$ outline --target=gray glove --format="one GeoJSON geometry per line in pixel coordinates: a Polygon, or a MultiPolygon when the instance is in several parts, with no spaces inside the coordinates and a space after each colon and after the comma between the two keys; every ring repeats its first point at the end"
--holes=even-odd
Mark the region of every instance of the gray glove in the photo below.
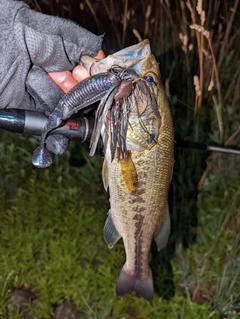
{"type": "MultiPolygon", "coordinates": [[[[76,24],[70,21],[60,18],[46,15],[33,11],[23,2],[11,0],[0,0],[0,72],[1,76],[0,87],[0,108],[14,108],[32,110],[43,112],[47,115],[55,108],[59,100],[64,94],[57,85],[52,82],[47,73],[60,71],[71,70],[78,64],[81,55],[95,56],[101,47],[103,36],[97,36],[76,24]]],[[[61,139],[58,138],[58,146],[53,148],[57,149],[58,154],[61,153],[61,139]]],[[[67,141],[63,141],[64,146],[67,141]]]]}

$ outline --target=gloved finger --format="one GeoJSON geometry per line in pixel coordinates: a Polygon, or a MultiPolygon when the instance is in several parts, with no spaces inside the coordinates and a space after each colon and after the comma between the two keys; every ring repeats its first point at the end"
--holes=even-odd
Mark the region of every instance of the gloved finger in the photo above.
{"type": "Polygon", "coordinates": [[[62,72],[55,72],[49,73],[50,78],[66,93],[74,86],[79,82],[75,79],[70,71],[64,71],[62,72]]]}
{"type": "MultiPolygon", "coordinates": [[[[33,66],[28,75],[26,82],[26,84],[28,91],[35,100],[36,101],[37,111],[43,112],[47,115],[51,113],[57,105],[59,101],[64,94],[64,92],[52,81],[47,73],[41,67],[33,66]]],[[[55,134],[48,137],[46,141],[46,146],[48,150],[58,155],[63,154],[67,150],[68,144],[68,139],[65,135],[55,134]]],[[[71,72],[69,72],[68,76],[71,76],[71,72]]]]}
{"type": "Polygon", "coordinates": [[[49,151],[52,152],[57,155],[61,155],[65,153],[68,147],[69,141],[69,140],[66,136],[59,134],[56,134],[48,136],[45,142],[46,142],[46,146],[49,151]]]}
{"type": "MultiPolygon", "coordinates": [[[[60,99],[63,97],[64,93],[50,78],[45,70],[37,66],[33,66],[29,72],[26,81],[26,85],[28,92],[32,97],[35,101],[35,110],[39,112],[43,112],[47,115],[52,112],[57,105],[60,99]]],[[[30,108],[32,110],[34,109],[30,108]]]]}

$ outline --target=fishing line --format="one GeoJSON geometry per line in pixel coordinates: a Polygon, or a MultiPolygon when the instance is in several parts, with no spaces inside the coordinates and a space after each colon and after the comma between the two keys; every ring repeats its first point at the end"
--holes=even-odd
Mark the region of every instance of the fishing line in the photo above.
{"type": "MultiPolygon", "coordinates": [[[[194,111],[194,108],[178,99],[176,99],[177,101],[181,103],[181,104],[194,111]]],[[[202,115],[201,116],[209,120],[211,120],[211,119],[202,113],[198,111],[194,114],[202,115]]],[[[172,95],[168,95],[173,98],[175,97],[172,95]]]]}
{"type": "MultiPolygon", "coordinates": [[[[153,105],[150,101],[150,106],[149,110],[152,109],[156,116],[160,118],[162,118],[161,117],[157,108],[157,103],[154,94],[153,88],[151,87],[147,84],[147,80],[142,78],[139,78],[139,82],[134,82],[137,84],[136,85],[135,89],[138,90],[139,94],[142,98],[142,101],[140,102],[144,103],[143,98],[144,100],[144,96],[148,99],[149,96],[150,98],[153,103],[153,105]],[[145,92],[149,94],[144,94],[143,90],[140,89],[143,88],[144,88],[145,92]],[[144,85],[140,85],[143,84],[144,82],[144,85]],[[154,108],[153,106],[154,103],[154,108]]],[[[137,99],[136,101],[136,95],[132,94],[134,99],[135,99],[135,103],[137,111],[138,117],[139,122],[142,128],[150,137],[157,145],[158,143],[158,142],[154,136],[154,134],[150,133],[148,129],[145,125],[143,120],[141,118],[142,115],[146,112],[147,106],[146,107],[140,115],[137,99]]],[[[138,135],[139,137],[141,136],[139,135],[138,135]]]]}
{"type": "MultiPolygon", "coordinates": [[[[180,100],[181,99],[176,98],[177,97],[170,94],[169,95],[164,86],[161,86],[160,90],[161,89],[162,89],[168,98],[169,102],[170,102],[170,98],[175,98],[176,100],[178,102],[188,108],[192,110],[193,112],[194,110],[194,108],[180,100]]],[[[198,114],[200,115],[204,118],[205,118],[209,120],[211,120],[211,119],[199,111],[198,111],[194,114],[198,114]]],[[[170,105],[171,107],[171,102],[170,105]]]]}
{"type": "MultiPolygon", "coordinates": [[[[167,92],[164,86],[162,86],[162,88],[170,101],[170,97],[172,98],[176,98],[176,102],[177,101],[181,104],[194,111],[195,111],[194,108],[189,105],[185,103],[179,99],[175,97],[167,92]]],[[[209,120],[211,120],[210,118],[198,111],[195,113],[198,114],[205,118],[209,120]]],[[[170,77],[171,79],[171,76],[173,72],[172,70],[174,69],[176,62],[175,63],[174,61],[173,66],[169,74],[168,80],[170,77]]],[[[160,62],[157,62],[159,66],[160,66],[160,62]]]]}

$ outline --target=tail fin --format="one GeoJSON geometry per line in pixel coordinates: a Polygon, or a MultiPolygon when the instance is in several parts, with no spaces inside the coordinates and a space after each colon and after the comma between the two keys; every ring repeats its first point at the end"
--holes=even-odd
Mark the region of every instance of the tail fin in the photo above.
{"type": "Polygon", "coordinates": [[[142,279],[129,274],[125,271],[125,264],[122,269],[119,277],[117,282],[116,291],[117,296],[123,296],[129,293],[134,292],[140,297],[141,297],[149,301],[151,301],[153,297],[154,290],[151,270],[149,268],[149,277],[142,279]]]}

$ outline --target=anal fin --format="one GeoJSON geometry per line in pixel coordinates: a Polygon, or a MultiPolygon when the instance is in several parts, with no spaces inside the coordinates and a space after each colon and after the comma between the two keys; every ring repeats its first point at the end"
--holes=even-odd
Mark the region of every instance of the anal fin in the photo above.
{"type": "Polygon", "coordinates": [[[157,245],[158,251],[159,251],[164,248],[167,244],[170,233],[170,229],[171,227],[170,222],[169,209],[167,205],[167,209],[164,218],[163,222],[158,232],[155,236],[154,238],[157,245]]]}
{"type": "Polygon", "coordinates": [[[107,244],[109,248],[112,248],[117,241],[121,238],[121,236],[118,232],[112,221],[111,214],[110,210],[109,210],[107,219],[105,223],[104,230],[104,239],[107,244]]]}

